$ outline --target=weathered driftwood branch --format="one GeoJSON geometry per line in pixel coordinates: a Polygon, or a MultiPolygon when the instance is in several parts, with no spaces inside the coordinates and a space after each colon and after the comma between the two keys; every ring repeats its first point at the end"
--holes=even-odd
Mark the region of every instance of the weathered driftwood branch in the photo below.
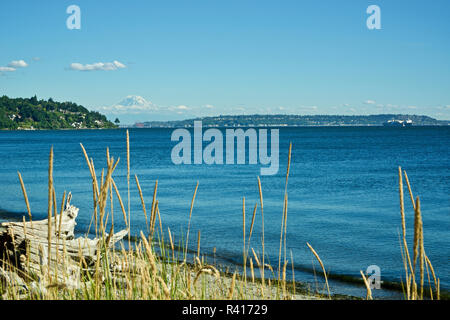
{"type": "Polygon", "coordinates": [[[96,260],[101,246],[111,247],[127,235],[128,231],[123,230],[110,236],[106,234],[104,239],[108,239],[107,243],[97,238],[91,239],[84,237],[75,238],[74,230],[79,209],[70,204],[70,193],[62,213],[54,216],[51,220],[50,256],[48,253],[49,249],[48,228],[48,219],[37,221],[1,223],[3,229],[0,234],[0,285],[4,286],[19,278],[26,280],[38,277],[40,281],[28,287],[42,287],[42,281],[48,282],[48,278],[54,279],[58,283],[73,287],[79,288],[81,270],[92,266],[96,260]]]}

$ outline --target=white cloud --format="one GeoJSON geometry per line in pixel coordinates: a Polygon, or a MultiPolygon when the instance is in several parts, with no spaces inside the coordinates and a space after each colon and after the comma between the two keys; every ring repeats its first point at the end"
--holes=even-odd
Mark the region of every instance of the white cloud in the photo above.
{"type": "Polygon", "coordinates": [[[301,106],[297,109],[302,110],[316,110],[319,108],[316,106],[301,106]]]}
{"type": "Polygon", "coordinates": [[[365,104],[369,104],[372,105],[376,103],[374,100],[367,100],[363,103],[365,104]]]}
{"type": "Polygon", "coordinates": [[[157,108],[152,106],[136,106],[138,105],[133,106],[113,105],[111,106],[105,106],[100,108],[101,110],[110,112],[115,113],[127,113],[132,112],[136,113],[137,112],[139,113],[149,111],[157,110],[157,108]]]}
{"type": "Polygon", "coordinates": [[[215,107],[212,105],[208,104],[204,106],[208,109],[212,109],[215,107]]]}
{"type": "Polygon", "coordinates": [[[28,64],[23,60],[13,60],[15,61],[11,61],[8,65],[8,67],[15,68],[23,68],[28,66],[28,64]]]}
{"type": "Polygon", "coordinates": [[[16,69],[11,67],[0,67],[0,72],[12,72],[16,71],[16,69]]]}
{"type": "Polygon", "coordinates": [[[162,110],[164,110],[178,113],[179,114],[180,114],[186,111],[191,110],[191,108],[185,105],[179,105],[177,106],[161,107],[162,110]]]}
{"type": "Polygon", "coordinates": [[[118,68],[125,68],[127,67],[123,64],[117,61],[114,61],[113,64],[118,68]]]}
{"type": "Polygon", "coordinates": [[[28,64],[23,60],[13,60],[6,66],[0,66],[0,73],[5,72],[13,72],[17,70],[17,68],[23,68],[28,66],[28,64]]]}
{"type": "Polygon", "coordinates": [[[122,63],[118,61],[115,61],[111,62],[105,62],[107,63],[99,62],[91,64],[86,64],[84,65],[80,63],[71,63],[69,67],[73,70],[80,71],[109,71],[126,68],[126,66],[122,63]]]}

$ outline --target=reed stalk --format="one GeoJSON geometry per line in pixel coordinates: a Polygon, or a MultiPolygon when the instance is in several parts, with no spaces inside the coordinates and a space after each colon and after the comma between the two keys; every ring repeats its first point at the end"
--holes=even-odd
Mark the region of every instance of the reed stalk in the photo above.
{"type": "Polygon", "coordinates": [[[197,258],[200,259],[200,247],[201,235],[200,230],[198,230],[197,237],[197,258]]]}
{"type": "Polygon", "coordinates": [[[147,227],[147,231],[149,231],[149,228],[147,214],[145,202],[143,197],[143,193],[137,175],[135,175],[135,178],[139,193],[141,201],[141,203],[143,210],[145,218],[145,222],[147,227]]]}
{"type": "MultiPolygon", "coordinates": [[[[262,276],[261,283],[263,289],[265,285],[265,241],[264,236],[265,238],[264,231],[264,215],[263,196],[262,192],[261,181],[259,177],[258,178],[258,186],[260,199],[261,213],[262,218],[261,222],[262,226],[262,259],[261,274],[262,276]]],[[[264,296],[264,289],[263,291],[263,298],[264,296]]]]}
{"type": "Polygon", "coordinates": [[[248,257],[248,252],[250,245],[252,235],[253,231],[254,224],[256,215],[257,207],[257,203],[255,203],[255,204],[252,215],[251,223],[250,227],[248,240],[247,245],[247,255],[248,257]]]}
{"type": "Polygon", "coordinates": [[[150,230],[153,230],[154,226],[155,216],[156,212],[155,211],[156,201],[158,185],[158,180],[156,180],[155,183],[154,190],[153,194],[151,211],[150,218],[150,230]]]}
{"type": "MultiPolygon", "coordinates": [[[[406,259],[404,262],[404,266],[406,275],[406,279],[409,279],[409,273],[411,273],[411,280],[414,287],[415,281],[414,268],[413,268],[410,257],[406,237],[406,223],[404,205],[403,181],[402,178],[402,171],[401,167],[398,168],[399,184],[400,208],[402,228],[402,233],[403,245],[406,259]],[[408,271],[408,265],[410,271],[408,271]]],[[[410,285],[408,280],[406,284],[407,286],[407,291],[411,293],[411,297],[415,296],[411,286],[410,285]]]]}
{"type": "Polygon", "coordinates": [[[49,160],[48,179],[48,224],[47,222],[48,228],[48,256],[47,260],[48,274],[49,283],[51,283],[51,249],[52,231],[52,227],[51,223],[52,219],[52,210],[53,204],[52,206],[53,188],[53,145],[50,150],[49,160]]]}
{"type": "MultiPolygon", "coordinates": [[[[127,159],[127,181],[128,201],[128,226],[131,226],[131,210],[130,189],[130,143],[129,130],[126,130],[126,139],[127,159]]],[[[131,228],[128,233],[129,248],[131,248],[131,228]]]]}
{"type": "Polygon", "coordinates": [[[412,205],[415,210],[415,203],[413,194],[411,186],[406,171],[403,171],[405,178],[405,180],[407,184],[408,190],[412,204],[412,205]]]}
{"type": "Polygon", "coordinates": [[[290,167],[291,159],[292,143],[290,143],[289,151],[288,156],[288,163],[286,171],[285,182],[285,188],[283,206],[282,219],[281,223],[280,240],[279,246],[278,269],[278,281],[280,281],[281,261],[281,257],[283,241],[284,238],[284,262],[286,259],[286,237],[287,229],[286,225],[287,221],[287,194],[288,182],[290,167]]]}
{"type": "Polygon", "coordinates": [[[364,283],[366,287],[367,292],[366,299],[367,300],[373,300],[370,285],[363,272],[364,271],[360,271],[360,273],[362,277],[364,283]]]}
{"type": "Polygon", "coordinates": [[[417,196],[415,208],[415,212],[417,212],[418,223],[419,245],[419,257],[420,279],[420,296],[422,300],[423,298],[424,275],[424,258],[425,254],[424,249],[424,241],[423,228],[423,224],[420,205],[420,200],[417,196]]]}
{"type": "Polygon", "coordinates": [[[124,221],[128,229],[129,229],[127,216],[126,213],[123,202],[120,195],[119,191],[114,181],[114,179],[111,180],[111,181],[119,201],[123,215],[124,221]]]}
{"type": "Polygon", "coordinates": [[[196,196],[198,188],[199,182],[197,182],[196,186],[191,202],[189,216],[187,233],[186,237],[186,241],[184,257],[185,261],[186,261],[187,256],[187,252],[189,239],[189,234],[190,230],[192,213],[193,209],[194,203],[196,196]]]}
{"type": "Polygon", "coordinates": [[[244,279],[244,283],[246,283],[247,279],[246,268],[247,264],[246,249],[246,220],[245,197],[243,197],[242,211],[243,223],[243,267],[244,279]]]}
{"type": "Polygon", "coordinates": [[[331,297],[328,283],[327,276],[324,266],[323,262],[322,261],[317,253],[309,243],[307,243],[307,245],[314,255],[318,261],[322,269],[324,276],[327,290],[329,299],[331,299],[331,297]]]}
{"type": "Polygon", "coordinates": [[[26,189],[21,175],[19,171],[18,173],[17,171],[19,179],[21,186],[22,191],[24,196],[24,199],[26,204],[27,210],[31,225],[32,225],[32,216],[29,202],[26,189]]]}

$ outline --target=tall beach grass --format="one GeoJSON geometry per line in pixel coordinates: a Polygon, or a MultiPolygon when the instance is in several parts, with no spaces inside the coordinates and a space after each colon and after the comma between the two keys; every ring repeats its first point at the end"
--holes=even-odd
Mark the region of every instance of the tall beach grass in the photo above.
{"type": "MultiPolygon", "coordinates": [[[[80,248],[78,264],[81,274],[74,280],[78,285],[72,286],[68,284],[73,280],[69,272],[57,267],[65,263],[67,252],[64,243],[61,253],[56,249],[56,257],[52,256],[54,243],[59,247],[62,239],[52,239],[56,230],[61,230],[61,219],[66,196],[64,192],[58,218],[55,187],[53,181],[53,148],[50,148],[48,178],[48,202],[47,263],[43,265],[42,272],[25,276],[24,272],[14,269],[13,263],[2,261],[2,267],[5,271],[17,273],[22,279],[14,279],[7,284],[0,284],[3,299],[236,299],[301,299],[332,298],[332,291],[329,286],[326,268],[326,257],[321,258],[316,250],[309,243],[305,244],[321,267],[326,290],[318,292],[300,292],[294,274],[294,264],[292,251],[288,254],[287,234],[288,212],[288,185],[292,152],[292,143],[289,149],[283,201],[283,210],[280,216],[281,223],[277,267],[266,263],[263,190],[261,179],[257,176],[255,188],[260,200],[252,206],[250,224],[244,197],[242,201],[242,272],[234,270],[229,273],[219,271],[216,265],[208,263],[206,257],[201,252],[201,232],[197,233],[196,250],[189,254],[189,241],[192,217],[195,213],[195,201],[200,182],[196,183],[190,205],[186,211],[187,233],[176,240],[169,227],[165,233],[163,214],[160,212],[156,181],[153,191],[151,205],[146,204],[143,190],[135,173],[134,178],[139,195],[146,232],[141,231],[136,241],[132,241],[131,229],[132,219],[131,203],[130,195],[132,170],[131,163],[130,136],[127,129],[126,133],[127,199],[126,207],[114,179],[114,172],[120,160],[111,156],[108,148],[106,166],[99,175],[86,149],[80,144],[92,182],[93,212],[86,236],[92,227],[98,240],[95,261],[86,261],[80,248]],[[121,218],[128,231],[127,249],[123,242],[117,246],[109,246],[118,217],[114,215],[114,196],[118,202],[121,218]],[[256,222],[261,224],[261,247],[254,247],[251,242],[256,222]],[[22,280],[28,288],[32,282],[37,283],[40,288],[33,290],[23,290],[22,280]],[[292,279],[287,279],[287,269],[290,264],[292,268],[292,279]]],[[[422,216],[419,197],[414,198],[408,177],[399,167],[399,184],[401,235],[401,255],[405,273],[402,279],[405,299],[440,299],[439,280],[425,251],[422,216]],[[414,214],[414,238],[411,254],[406,239],[406,218],[404,202],[403,174],[404,175],[414,214]]],[[[22,176],[18,173],[28,215],[28,219],[32,222],[32,212],[22,176]]],[[[374,298],[368,278],[361,270],[361,284],[367,287],[367,299],[374,298]]]]}

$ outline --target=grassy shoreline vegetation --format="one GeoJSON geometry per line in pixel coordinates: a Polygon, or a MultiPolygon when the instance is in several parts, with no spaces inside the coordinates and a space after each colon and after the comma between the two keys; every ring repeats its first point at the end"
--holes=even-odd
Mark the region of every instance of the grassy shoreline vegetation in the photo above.
{"type": "Polygon", "coordinates": [[[101,129],[118,128],[115,124],[107,120],[106,116],[94,111],[90,111],[84,107],[75,103],[69,102],[56,102],[50,98],[47,100],[38,100],[36,96],[29,98],[10,98],[3,95],[0,99],[0,130],[34,130],[69,129],[101,129]]]}
{"type": "MultiPolygon", "coordinates": [[[[286,175],[277,262],[275,266],[267,264],[264,240],[264,189],[258,176],[254,188],[259,195],[259,202],[249,207],[242,197],[242,226],[236,226],[242,228],[242,273],[238,269],[225,272],[219,271],[217,266],[209,263],[201,251],[201,231],[194,235],[190,234],[192,216],[195,212],[195,201],[199,183],[195,187],[190,205],[186,211],[187,233],[180,239],[175,239],[169,228],[164,228],[164,218],[159,209],[158,184],[156,180],[151,203],[146,203],[137,175],[132,176],[130,163],[131,157],[130,138],[127,130],[126,134],[127,156],[127,182],[128,190],[125,204],[115,182],[114,171],[120,159],[115,160],[106,148],[107,167],[98,172],[84,147],[80,144],[92,181],[93,212],[90,225],[85,237],[74,239],[73,228],[78,209],[70,204],[70,194],[63,193],[59,208],[53,181],[53,147],[50,151],[48,177],[48,215],[46,220],[34,221],[26,189],[20,173],[18,173],[28,215],[21,223],[2,223],[6,231],[0,231],[0,291],[2,299],[91,299],[95,300],[112,299],[286,299],[337,299],[343,296],[332,295],[328,280],[330,276],[326,269],[326,257],[321,257],[319,251],[306,243],[319,268],[321,280],[324,290],[310,291],[295,280],[293,255],[289,253],[286,239],[288,220],[288,185],[292,148],[290,144],[286,175]],[[130,205],[130,187],[134,182],[139,192],[145,225],[137,238],[133,239],[130,230],[132,219],[130,205]],[[120,218],[128,228],[118,233],[125,238],[116,246],[115,221],[120,218]],[[252,239],[258,236],[262,239],[261,247],[252,247],[252,239]],[[254,224],[261,224],[261,234],[257,235],[253,233],[254,224]],[[292,267],[292,279],[287,279],[287,270],[292,267]],[[95,240],[87,238],[91,229],[95,234],[95,240]],[[197,244],[196,250],[189,249],[190,242],[197,244]],[[114,208],[114,199],[118,200],[120,208],[114,208]]],[[[404,267],[401,283],[404,298],[410,300],[428,299],[437,300],[441,299],[439,279],[425,250],[420,199],[414,197],[407,174],[399,168],[399,189],[401,230],[400,241],[400,254],[404,267]],[[413,244],[408,244],[406,240],[405,187],[409,195],[414,213],[413,244]]],[[[367,289],[366,299],[373,299],[368,276],[361,271],[361,281],[367,289]]]]}

